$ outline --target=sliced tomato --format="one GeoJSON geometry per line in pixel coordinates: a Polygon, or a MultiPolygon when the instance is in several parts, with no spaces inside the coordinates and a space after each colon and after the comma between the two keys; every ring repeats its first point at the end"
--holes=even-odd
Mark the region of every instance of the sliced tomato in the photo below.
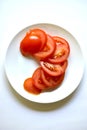
{"type": "Polygon", "coordinates": [[[36,88],[33,84],[33,82],[32,78],[27,78],[24,82],[24,89],[29,92],[33,94],[37,94],[41,93],[41,89],[36,88]]]}
{"type": "Polygon", "coordinates": [[[47,88],[55,88],[56,85],[58,87],[62,82],[64,78],[65,73],[62,74],[58,76],[53,77],[55,76],[51,76],[42,70],[41,71],[41,76],[44,83],[45,84],[49,87],[47,88]]]}
{"type": "Polygon", "coordinates": [[[42,89],[46,89],[46,86],[43,82],[41,78],[41,67],[37,68],[34,72],[32,77],[33,81],[33,83],[35,86],[36,87],[39,89],[44,90],[42,89]]]}
{"type": "Polygon", "coordinates": [[[55,51],[51,57],[49,58],[48,59],[49,62],[52,63],[58,63],[63,62],[67,59],[69,55],[69,51],[67,47],[65,45],[61,44],[57,45],[56,44],[56,48],[55,51]]]}
{"type": "Polygon", "coordinates": [[[57,36],[53,36],[53,38],[56,42],[58,44],[62,44],[66,46],[69,50],[70,52],[70,47],[68,41],[67,42],[64,38],[57,36]]]}
{"type": "Polygon", "coordinates": [[[57,37],[53,37],[56,42],[56,47],[55,51],[51,57],[49,58],[48,59],[49,62],[52,63],[59,63],[65,61],[68,57],[70,52],[70,48],[68,43],[65,39],[55,36],[57,37]]]}
{"type": "Polygon", "coordinates": [[[68,62],[66,61],[62,62],[64,63],[58,64],[53,64],[48,62],[42,61],[40,61],[41,66],[45,72],[51,76],[58,76],[64,73],[66,69],[68,62]]]}
{"type": "Polygon", "coordinates": [[[33,55],[37,60],[43,60],[49,57],[51,56],[49,55],[52,55],[55,49],[56,45],[56,44],[52,37],[48,35],[47,36],[47,41],[46,45],[43,49],[42,51],[38,52],[33,55]]]}
{"type": "Polygon", "coordinates": [[[35,28],[37,29],[32,29],[30,30],[30,34],[33,35],[38,36],[40,39],[42,44],[41,45],[40,51],[41,50],[42,50],[46,44],[47,40],[47,36],[45,32],[46,31],[44,31],[41,29],[35,28]]]}
{"type": "Polygon", "coordinates": [[[26,56],[30,54],[31,53],[35,53],[39,51],[41,47],[42,42],[41,42],[40,38],[36,35],[27,34],[21,42],[20,45],[20,49],[22,54],[26,56]]]}

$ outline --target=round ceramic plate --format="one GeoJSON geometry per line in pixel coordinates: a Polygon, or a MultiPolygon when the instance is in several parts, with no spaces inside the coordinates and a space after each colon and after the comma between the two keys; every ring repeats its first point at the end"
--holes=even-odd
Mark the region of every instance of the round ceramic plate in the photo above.
{"type": "Polygon", "coordinates": [[[44,23],[40,23],[42,24],[36,24],[25,28],[18,33],[13,39],[8,47],[5,60],[5,69],[7,77],[11,85],[15,90],[17,92],[22,96],[27,99],[35,102],[42,103],[50,103],[58,101],[63,99],[70,95],[78,86],[81,80],[83,74],[84,66],[83,58],[80,46],[76,39],[66,30],[56,25],[44,23]],[[21,41],[29,29],[38,28],[42,29],[48,33],[52,35],[56,35],[60,36],[64,38],[69,42],[70,48],[70,55],[68,59],[68,66],[66,72],[65,77],[61,85],[56,89],[52,91],[42,92],[42,93],[38,95],[34,95],[24,90],[23,83],[26,78],[31,77],[34,71],[38,66],[37,62],[31,58],[27,58],[21,55],[19,47],[20,47],[20,41],[21,41]]]}

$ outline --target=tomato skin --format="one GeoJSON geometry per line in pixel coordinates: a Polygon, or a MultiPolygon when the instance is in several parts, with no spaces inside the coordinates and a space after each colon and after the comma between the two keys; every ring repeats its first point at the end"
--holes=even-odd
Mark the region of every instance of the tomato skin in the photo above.
{"type": "Polygon", "coordinates": [[[22,46],[20,46],[20,51],[22,55],[26,57],[29,56],[29,52],[24,51],[22,46]]]}
{"type": "Polygon", "coordinates": [[[42,51],[38,52],[33,55],[36,59],[40,61],[40,60],[44,60],[49,57],[51,56],[49,55],[52,55],[54,51],[56,46],[55,42],[51,36],[49,35],[47,35],[47,41],[46,45],[43,49],[42,51]]]}
{"type": "Polygon", "coordinates": [[[53,37],[56,42],[56,48],[53,54],[49,59],[48,57],[48,62],[52,63],[56,64],[54,63],[59,63],[65,61],[68,57],[70,52],[70,48],[68,42],[64,39],[60,37],[54,36],[56,37],[53,37]]]}
{"type": "Polygon", "coordinates": [[[33,85],[33,81],[32,78],[27,78],[24,82],[24,89],[29,92],[33,94],[40,94],[41,92],[41,90],[37,88],[33,85]]]}
{"type": "Polygon", "coordinates": [[[44,71],[51,76],[58,76],[64,73],[67,67],[68,62],[66,61],[62,62],[64,63],[58,64],[52,64],[48,62],[42,61],[40,61],[40,64],[44,71]]]}
{"type": "Polygon", "coordinates": [[[22,54],[26,56],[30,54],[31,53],[35,53],[39,51],[41,47],[41,41],[39,37],[34,35],[28,34],[27,34],[21,42],[20,45],[20,49],[22,54]]]}
{"type": "Polygon", "coordinates": [[[44,88],[45,90],[47,86],[42,82],[41,75],[41,67],[37,68],[34,72],[32,76],[33,82],[33,83],[35,86],[36,87],[39,89],[43,90],[44,88]]]}
{"type": "Polygon", "coordinates": [[[31,29],[30,32],[31,35],[35,35],[39,37],[42,43],[41,46],[40,50],[42,50],[46,44],[47,40],[47,36],[45,32],[46,31],[44,31],[41,29],[35,28],[37,29],[31,29]]]}
{"type": "Polygon", "coordinates": [[[41,71],[41,76],[44,83],[45,84],[49,87],[47,88],[55,88],[57,86],[58,87],[62,82],[64,78],[65,73],[62,74],[58,76],[54,76],[56,77],[48,75],[47,73],[42,70],[41,71]]]}

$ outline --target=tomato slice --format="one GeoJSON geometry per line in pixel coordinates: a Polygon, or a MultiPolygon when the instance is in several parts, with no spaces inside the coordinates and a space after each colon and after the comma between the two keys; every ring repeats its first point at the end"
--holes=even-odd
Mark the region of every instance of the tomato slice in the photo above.
{"type": "Polygon", "coordinates": [[[53,39],[50,35],[47,35],[47,41],[46,45],[43,49],[42,51],[38,52],[33,55],[37,60],[44,60],[49,57],[51,56],[49,55],[52,55],[55,49],[56,45],[55,41],[53,39]]]}
{"type": "Polygon", "coordinates": [[[62,44],[66,46],[69,50],[70,52],[70,47],[68,41],[67,42],[64,38],[57,36],[53,36],[53,38],[56,42],[58,44],[62,44]]]}
{"type": "Polygon", "coordinates": [[[24,82],[24,89],[29,92],[33,94],[37,94],[41,93],[41,90],[37,88],[33,85],[33,81],[32,78],[27,78],[24,82]]]}
{"type": "Polygon", "coordinates": [[[63,62],[67,59],[69,55],[69,51],[67,47],[65,45],[61,44],[57,45],[56,44],[56,49],[54,53],[51,57],[52,58],[48,58],[48,61],[51,63],[58,63],[63,62]]]}
{"type": "Polygon", "coordinates": [[[44,88],[45,90],[47,86],[44,84],[41,78],[41,67],[37,68],[34,72],[32,76],[33,82],[33,83],[35,86],[36,87],[39,89],[43,90],[44,88]]]}
{"type": "Polygon", "coordinates": [[[44,83],[45,84],[49,87],[47,88],[55,88],[57,86],[58,87],[62,82],[64,78],[65,73],[62,74],[58,76],[54,76],[56,77],[48,75],[47,73],[42,70],[41,71],[41,77],[44,83]]]}
{"type": "Polygon", "coordinates": [[[51,57],[49,58],[48,59],[49,62],[52,63],[59,63],[65,61],[68,57],[70,52],[70,48],[68,42],[64,39],[56,36],[54,37],[53,37],[56,42],[56,47],[55,51],[51,57]]]}
{"type": "Polygon", "coordinates": [[[28,34],[27,34],[21,42],[20,45],[20,49],[23,55],[27,56],[28,55],[31,53],[35,53],[39,51],[41,47],[42,42],[41,42],[40,38],[36,35],[32,34],[34,35],[28,34]]]}
{"type": "Polygon", "coordinates": [[[40,61],[41,66],[45,72],[51,76],[58,76],[64,73],[67,67],[68,62],[66,61],[62,62],[64,63],[58,64],[53,64],[48,62],[42,61],[40,61]]]}
{"type": "Polygon", "coordinates": [[[42,50],[46,44],[47,40],[47,36],[45,32],[46,31],[44,31],[41,29],[35,28],[37,29],[31,29],[30,32],[31,35],[35,35],[39,37],[41,41],[41,46],[40,50],[42,50]]]}

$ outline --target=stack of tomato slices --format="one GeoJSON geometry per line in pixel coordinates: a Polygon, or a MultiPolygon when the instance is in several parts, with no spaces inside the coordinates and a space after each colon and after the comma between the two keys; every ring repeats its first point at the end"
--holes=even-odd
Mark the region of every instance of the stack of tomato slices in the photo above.
{"type": "Polygon", "coordinates": [[[48,34],[43,30],[42,29],[34,28],[36,29],[31,29],[30,31],[26,33],[26,35],[23,39],[20,44],[20,50],[23,56],[25,56],[29,57],[30,55],[36,60],[40,63],[40,66],[34,71],[32,76],[26,79],[25,80],[23,86],[24,84],[24,89],[29,92],[33,94],[38,94],[45,90],[53,89],[53,90],[59,86],[62,82],[64,78],[66,69],[68,64],[68,60],[67,60],[69,56],[70,52],[70,48],[69,44],[64,38],[57,36],[52,36],[48,34]]]}

